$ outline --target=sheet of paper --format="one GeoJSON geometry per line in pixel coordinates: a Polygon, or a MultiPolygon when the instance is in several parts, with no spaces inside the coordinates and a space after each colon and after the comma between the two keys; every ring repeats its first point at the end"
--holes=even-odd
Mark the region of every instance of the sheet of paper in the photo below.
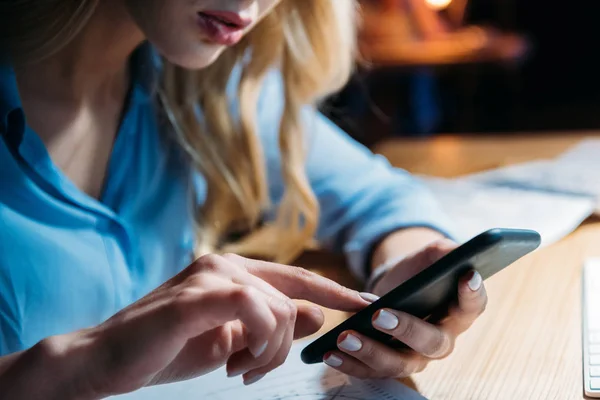
{"type": "Polygon", "coordinates": [[[517,164],[464,177],[469,181],[508,187],[542,191],[553,193],[558,193],[600,198],[600,169],[589,171],[576,164],[549,160],[543,160],[517,164]]]}
{"type": "Polygon", "coordinates": [[[571,164],[584,165],[597,172],[600,172],[600,139],[585,139],[569,149],[557,158],[557,162],[571,164]]]}
{"type": "Polygon", "coordinates": [[[467,179],[474,182],[517,188],[533,189],[543,191],[586,196],[596,199],[596,213],[600,208],[600,139],[589,139],[581,142],[557,158],[550,160],[543,160],[519,164],[483,172],[465,177],[467,179]]]}
{"type": "Polygon", "coordinates": [[[259,382],[249,386],[244,386],[240,378],[227,378],[225,372],[221,369],[199,378],[179,383],[147,388],[132,393],[110,398],[117,400],[205,400],[288,400],[380,400],[424,400],[425,398],[413,390],[394,380],[363,381],[352,379],[322,364],[306,365],[300,359],[300,352],[307,343],[295,343],[284,365],[269,374],[259,382]]]}
{"type": "Polygon", "coordinates": [[[589,198],[529,190],[525,190],[501,186],[485,185],[459,180],[449,180],[426,177],[425,181],[439,200],[442,206],[458,227],[461,240],[467,240],[486,230],[497,227],[531,229],[538,231],[542,237],[542,246],[556,242],[574,230],[594,211],[595,201],[589,198]]]}

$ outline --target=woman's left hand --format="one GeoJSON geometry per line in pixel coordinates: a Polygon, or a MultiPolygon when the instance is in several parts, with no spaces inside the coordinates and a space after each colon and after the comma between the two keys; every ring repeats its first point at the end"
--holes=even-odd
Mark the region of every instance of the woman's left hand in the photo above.
{"type": "MultiPolygon", "coordinates": [[[[409,350],[395,350],[354,331],[345,331],[338,338],[338,350],[326,354],[324,363],[346,374],[360,378],[399,378],[406,377],[423,370],[430,361],[447,357],[452,352],[457,337],[471,326],[476,319],[485,309],[487,298],[481,276],[476,271],[471,271],[460,280],[458,291],[458,302],[450,307],[445,318],[435,325],[399,311],[388,309],[379,310],[374,316],[372,322],[375,328],[394,337],[408,346],[409,350]]],[[[445,240],[433,244],[421,251],[409,256],[384,275],[379,284],[394,287],[409,277],[428,267],[434,262],[457,246],[445,240]]]]}

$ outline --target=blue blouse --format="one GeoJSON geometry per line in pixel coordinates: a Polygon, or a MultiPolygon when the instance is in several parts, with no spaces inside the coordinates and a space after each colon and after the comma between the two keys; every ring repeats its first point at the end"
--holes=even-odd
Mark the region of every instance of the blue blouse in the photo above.
{"type": "MultiPolygon", "coordinates": [[[[104,191],[99,200],[90,197],[75,186],[53,163],[42,141],[28,126],[22,109],[13,69],[7,64],[0,64],[0,356],[28,348],[43,338],[96,325],[151,291],[190,263],[194,238],[188,182],[192,176],[199,185],[201,202],[205,190],[202,179],[183,163],[176,147],[165,139],[151,84],[156,68],[149,58],[139,56],[134,59],[134,79],[129,99],[112,153],[104,191]]],[[[328,249],[346,254],[351,271],[359,278],[365,279],[366,258],[375,242],[388,233],[403,227],[425,226],[447,233],[450,225],[429,193],[419,181],[404,171],[392,168],[384,158],[375,155],[355,142],[317,111],[307,107],[303,116],[309,147],[306,171],[322,208],[317,238],[328,249]]],[[[258,107],[257,131],[264,149],[271,197],[274,205],[281,197],[283,189],[277,140],[278,124],[283,108],[282,81],[276,70],[265,81],[258,107]]],[[[234,112],[237,107],[233,90],[231,105],[234,112]]],[[[235,73],[231,79],[233,88],[238,77],[235,73]]]]}

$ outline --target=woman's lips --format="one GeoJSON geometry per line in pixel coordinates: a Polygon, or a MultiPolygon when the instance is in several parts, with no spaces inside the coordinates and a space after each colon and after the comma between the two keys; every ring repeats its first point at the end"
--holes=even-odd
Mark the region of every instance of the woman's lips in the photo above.
{"type": "Polygon", "coordinates": [[[252,24],[252,19],[245,18],[236,13],[223,11],[204,11],[198,13],[198,24],[204,35],[209,41],[226,46],[231,46],[239,42],[243,37],[245,29],[252,24]]]}

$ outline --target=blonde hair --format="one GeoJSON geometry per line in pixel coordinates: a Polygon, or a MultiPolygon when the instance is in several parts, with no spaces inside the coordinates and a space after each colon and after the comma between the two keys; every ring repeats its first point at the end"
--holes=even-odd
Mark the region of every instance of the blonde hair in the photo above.
{"type": "MultiPolygon", "coordinates": [[[[196,213],[200,252],[227,251],[273,259],[280,262],[289,262],[299,254],[316,232],[319,218],[319,205],[306,176],[304,163],[306,151],[300,114],[302,108],[341,88],[347,80],[353,66],[355,4],[353,0],[284,0],[251,31],[239,45],[227,49],[211,66],[199,71],[186,70],[165,61],[159,96],[173,127],[177,140],[207,181],[207,199],[196,213]],[[287,188],[273,221],[258,229],[261,216],[269,206],[265,161],[256,128],[257,102],[264,77],[272,67],[280,69],[283,82],[285,103],[279,129],[282,175],[287,188]],[[243,69],[238,87],[239,111],[237,118],[232,114],[226,89],[235,66],[243,69]],[[222,243],[223,239],[233,228],[252,232],[235,243],[222,243]],[[203,121],[198,119],[198,108],[202,109],[203,121]]],[[[0,5],[0,18],[7,15],[15,24],[32,29],[1,31],[0,45],[9,51],[36,57],[50,54],[68,43],[85,26],[100,0],[17,0],[8,5],[0,5]]]]}

